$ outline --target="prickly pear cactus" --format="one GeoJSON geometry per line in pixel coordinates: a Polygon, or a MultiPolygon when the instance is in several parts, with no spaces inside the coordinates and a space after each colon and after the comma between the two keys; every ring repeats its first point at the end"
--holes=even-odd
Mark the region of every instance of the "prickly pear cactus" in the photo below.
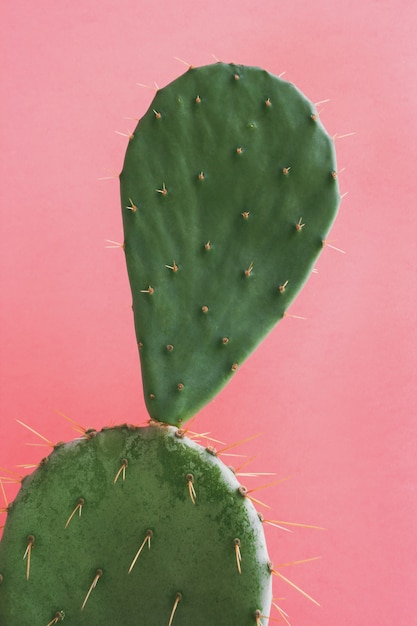
{"type": "Polygon", "coordinates": [[[333,143],[321,124],[313,105],[292,85],[258,68],[219,63],[189,71],[159,92],[130,139],[120,180],[125,238],[124,245],[133,298],[134,319],[141,360],[143,384],[148,410],[155,423],[145,428],[123,426],[96,432],[86,431],[81,439],[58,445],[31,476],[24,478],[17,499],[7,507],[8,516],[0,546],[0,624],[6,626],[52,626],[64,620],[70,625],[149,626],[266,626],[272,600],[271,575],[276,572],[269,561],[261,520],[246,490],[212,450],[198,445],[178,429],[220,390],[274,324],[281,319],[307,278],[322,248],[340,202],[333,143]]]}
{"type": "Polygon", "coordinates": [[[272,599],[271,574],[262,525],[254,507],[231,470],[222,463],[213,450],[204,448],[170,426],[152,425],[144,428],[118,427],[91,434],[78,441],[58,446],[31,476],[25,479],[15,503],[11,506],[0,550],[0,623],[5,626],[51,625],[61,621],[78,626],[100,624],[131,626],[206,625],[212,624],[254,626],[256,611],[267,614],[272,599]]]}
{"type": "Polygon", "coordinates": [[[158,93],[131,137],[120,179],[125,237],[124,245],[133,298],[133,307],[147,409],[153,418],[178,425],[196,413],[225,384],[269,330],[283,316],[312,269],[340,204],[333,142],[324,129],[312,104],[291,84],[257,68],[219,63],[200,68],[192,68],[158,93]]]}

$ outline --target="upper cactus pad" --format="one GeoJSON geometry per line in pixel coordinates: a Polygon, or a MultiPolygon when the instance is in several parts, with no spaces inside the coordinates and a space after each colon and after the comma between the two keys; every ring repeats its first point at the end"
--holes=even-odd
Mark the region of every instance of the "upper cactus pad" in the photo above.
{"type": "Polygon", "coordinates": [[[140,121],[129,143],[120,179],[125,238],[125,252],[131,286],[137,338],[140,349],[143,382],[148,411],[154,419],[178,425],[188,419],[224,385],[274,324],[281,319],[312,269],[335,216],[340,200],[333,143],[319,120],[314,106],[292,85],[259,68],[220,63],[190,70],[157,93],[148,111],[140,121]]]}

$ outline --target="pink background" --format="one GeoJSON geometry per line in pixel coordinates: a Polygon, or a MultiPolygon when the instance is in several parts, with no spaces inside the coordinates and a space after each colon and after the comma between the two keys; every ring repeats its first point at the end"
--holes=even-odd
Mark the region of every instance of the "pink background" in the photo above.
{"type": "MultiPolygon", "coordinates": [[[[114,131],[129,132],[147,108],[154,92],[136,83],[164,85],[186,69],[176,56],[195,66],[221,60],[261,66],[296,83],[314,103],[329,98],[321,108],[322,119],[331,134],[357,133],[336,141],[342,193],[348,192],[330,237],[345,254],[326,248],[307,286],[290,311],[307,319],[288,318],[281,322],[220,395],[200,413],[194,427],[230,442],[261,432],[265,435],[242,447],[242,452],[258,455],[250,468],[292,478],[257,494],[273,508],[266,517],[324,525],[326,532],[302,529],[290,534],[268,526],[271,557],[275,564],[321,555],[320,560],[279,570],[321,603],[320,609],[276,578],[275,594],[294,626],[417,625],[416,472],[416,228],[417,98],[416,53],[417,11],[412,0],[319,0],[309,3],[299,0],[192,0],[108,0],[15,2],[1,6],[1,274],[1,368],[0,465],[22,473],[15,465],[37,462],[48,449],[25,445],[42,441],[17,423],[21,419],[53,442],[77,435],[57,410],[89,428],[125,421],[142,422],[146,419],[123,252],[106,248],[106,239],[123,241],[117,179],[99,180],[120,171],[127,140],[114,131]]],[[[12,500],[16,487],[6,483],[7,497],[12,500]]]]}

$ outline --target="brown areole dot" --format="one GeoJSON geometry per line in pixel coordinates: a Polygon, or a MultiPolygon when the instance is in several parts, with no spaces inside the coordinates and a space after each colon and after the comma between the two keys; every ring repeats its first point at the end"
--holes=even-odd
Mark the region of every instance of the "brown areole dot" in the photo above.
{"type": "Polygon", "coordinates": [[[303,228],[305,225],[306,224],[302,223],[302,219],[301,216],[295,227],[298,232],[301,232],[303,228]]]}

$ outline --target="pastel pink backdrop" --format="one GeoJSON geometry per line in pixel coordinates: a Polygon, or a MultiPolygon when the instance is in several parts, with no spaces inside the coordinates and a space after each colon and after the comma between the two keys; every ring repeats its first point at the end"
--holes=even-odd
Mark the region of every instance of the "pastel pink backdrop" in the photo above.
{"type": "MultiPolygon", "coordinates": [[[[221,60],[261,66],[296,83],[313,102],[330,99],[320,107],[322,120],[332,135],[357,134],[336,140],[343,204],[330,238],[345,254],[326,248],[308,285],[290,309],[295,316],[280,323],[222,393],[201,412],[193,427],[232,442],[259,433],[265,434],[242,448],[243,453],[258,455],[251,468],[291,479],[259,492],[258,497],[271,505],[271,518],[323,525],[327,531],[299,530],[291,534],[269,527],[270,555],[275,564],[321,555],[320,561],[286,567],[282,572],[321,603],[321,609],[276,579],[275,591],[293,626],[416,625],[415,594],[417,586],[416,409],[416,148],[417,144],[416,7],[408,1],[260,1],[236,0],[188,1],[87,0],[81,3],[44,0],[34,3],[18,1],[2,4],[1,187],[1,331],[1,372],[0,465],[22,474],[18,465],[37,462],[49,450],[26,445],[43,442],[15,421],[21,420],[54,442],[76,435],[59,411],[87,427],[146,421],[123,252],[107,248],[106,240],[123,241],[116,174],[120,171],[127,139],[114,131],[129,133],[149,105],[153,92],[137,83],[162,86],[187,69],[175,56],[194,66],[221,60]]],[[[12,500],[17,486],[6,483],[7,499],[12,500]]]]}

